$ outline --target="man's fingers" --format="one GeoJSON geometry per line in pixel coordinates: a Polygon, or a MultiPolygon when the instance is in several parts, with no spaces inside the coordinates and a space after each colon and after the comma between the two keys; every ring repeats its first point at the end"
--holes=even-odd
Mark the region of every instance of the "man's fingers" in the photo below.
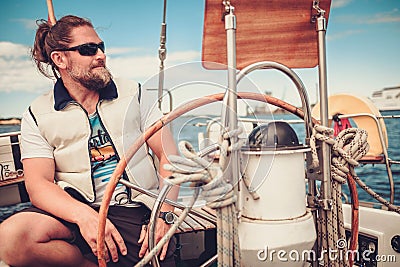
{"type": "MultiPolygon", "coordinates": [[[[94,255],[97,257],[98,257],[97,249],[97,245],[96,242],[92,242],[89,244],[91,244],[90,246],[94,255]]],[[[108,248],[106,248],[102,255],[103,255],[105,261],[108,262],[109,260],[109,255],[107,249],[108,248]]]]}
{"type": "Polygon", "coordinates": [[[166,242],[163,247],[160,255],[160,259],[161,261],[165,259],[168,249],[169,242],[166,242]]]}
{"type": "Polygon", "coordinates": [[[117,262],[118,260],[118,252],[117,247],[112,238],[113,237],[107,237],[105,240],[107,248],[108,248],[109,254],[111,254],[111,258],[113,262],[117,262]]]}
{"type": "Polygon", "coordinates": [[[141,259],[144,255],[145,256],[146,253],[148,249],[148,240],[147,235],[146,233],[145,238],[142,244],[141,248],[139,252],[139,256],[141,259]]]}
{"type": "Polygon", "coordinates": [[[115,242],[118,247],[118,248],[122,255],[127,255],[127,248],[123,239],[119,232],[115,229],[116,230],[112,231],[112,237],[114,242],[115,242]]]}
{"type": "Polygon", "coordinates": [[[138,242],[143,244],[142,245],[141,248],[139,252],[139,257],[142,258],[147,253],[148,249],[148,234],[147,236],[148,225],[142,225],[142,228],[139,240],[138,242]]]}
{"type": "Polygon", "coordinates": [[[142,227],[138,242],[139,244],[143,242],[146,236],[147,232],[147,230],[148,226],[146,225],[142,225],[142,227]]]}
{"type": "Polygon", "coordinates": [[[98,256],[97,245],[97,240],[93,239],[89,241],[87,241],[87,242],[91,249],[93,253],[96,257],[98,256]]]}
{"type": "MultiPolygon", "coordinates": [[[[139,252],[139,257],[141,258],[145,256],[148,252],[148,242],[147,225],[143,225],[142,228],[138,243],[143,243],[139,252]]],[[[169,241],[168,243],[167,241],[163,246],[161,250],[162,251],[159,251],[160,260],[164,260],[167,254],[169,241]]],[[[161,240],[164,235],[163,235],[161,232],[156,234],[156,245],[161,240]]]]}
{"type": "MultiPolygon", "coordinates": [[[[159,253],[158,252],[161,261],[165,259],[167,253],[169,241],[169,239],[163,246],[159,253]]],[[[163,238],[167,230],[168,229],[164,229],[164,234],[161,234],[161,232],[158,233],[156,237],[156,243],[159,243],[163,238]]],[[[166,227],[169,228],[169,227],[170,226],[166,227]]]]}
{"type": "Polygon", "coordinates": [[[118,250],[120,251],[122,255],[126,255],[127,253],[127,249],[124,241],[122,237],[118,231],[115,227],[111,222],[107,220],[107,227],[105,239],[105,242],[108,249],[108,253],[105,254],[111,254],[111,258],[113,262],[117,262],[118,260],[118,250]]]}

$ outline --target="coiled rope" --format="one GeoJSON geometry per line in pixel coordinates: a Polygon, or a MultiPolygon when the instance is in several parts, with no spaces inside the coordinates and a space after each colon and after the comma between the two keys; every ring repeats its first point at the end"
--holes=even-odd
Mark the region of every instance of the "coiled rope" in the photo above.
{"type": "Polygon", "coordinates": [[[332,154],[331,174],[332,196],[332,209],[328,211],[321,210],[318,220],[318,242],[320,245],[320,251],[326,252],[333,249],[338,251],[343,255],[336,260],[331,260],[325,252],[323,262],[324,266],[349,266],[347,255],[347,246],[340,243],[346,240],[341,197],[342,195],[342,189],[341,185],[346,183],[348,177],[348,173],[354,174],[354,167],[358,165],[357,161],[367,153],[369,149],[369,145],[367,142],[367,133],[364,129],[349,128],[339,133],[336,139],[332,138],[333,133],[333,129],[325,127],[317,124],[313,129],[313,133],[310,142],[313,162],[312,163],[314,168],[319,167],[319,161],[317,153],[317,140],[321,142],[325,142],[331,146],[332,154]]]}
{"type": "MultiPolygon", "coordinates": [[[[339,245],[341,241],[346,240],[343,218],[342,201],[342,190],[341,185],[346,183],[347,179],[354,179],[360,187],[381,203],[390,209],[400,213],[399,207],[391,204],[376,193],[362,182],[356,174],[354,169],[358,164],[358,160],[365,156],[369,149],[369,145],[367,142],[367,133],[364,129],[350,128],[346,129],[340,132],[336,138],[332,138],[333,133],[333,129],[325,127],[317,124],[313,129],[313,133],[310,142],[313,162],[312,163],[314,168],[319,166],[319,161],[317,151],[317,141],[321,142],[325,142],[331,146],[332,154],[331,176],[332,192],[332,211],[321,212],[318,221],[318,238],[322,251],[326,251],[330,248],[342,250],[343,255],[348,255],[346,252],[347,247],[339,245]]],[[[349,262],[347,261],[347,257],[342,257],[337,261],[330,262],[326,254],[323,261],[324,266],[349,266],[349,262]]]]}
{"type": "MultiPolygon", "coordinates": [[[[365,130],[354,128],[349,128],[339,133],[335,140],[327,136],[326,134],[331,135],[333,129],[324,127],[317,124],[314,128],[313,135],[310,140],[310,144],[313,157],[313,163],[314,167],[318,167],[318,158],[316,150],[315,141],[316,139],[327,142],[328,144],[332,145],[333,154],[332,163],[333,168],[337,168],[337,171],[333,172],[332,176],[341,184],[347,183],[346,182],[347,173],[350,173],[353,178],[359,186],[371,196],[389,209],[400,214],[400,207],[392,204],[370,188],[358,177],[354,170],[354,167],[358,166],[358,160],[362,158],[365,154],[358,151],[358,147],[353,143],[360,142],[359,146],[366,142],[367,134],[365,130]],[[363,138],[354,139],[347,149],[340,149],[345,145],[346,145],[349,139],[351,139],[355,132],[363,132],[363,138]],[[345,158],[344,161],[348,161],[352,167],[350,168],[346,167],[346,165],[342,166],[341,163],[334,155],[341,154],[345,158]],[[325,129],[327,132],[324,133],[325,129]]],[[[369,148],[369,144],[368,147],[365,147],[367,153],[369,148]]]]}
{"type": "Polygon", "coordinates": [[[195,154],[191,144],[187,142],[181,142],[179,146],[181,152],[185,158],[174,156],[170,158],[171,164],[163,167],[175,173],[172,175],[178,177],[184,181],[191,181],[193,175],[200,175],[208,177],[203,181],[208,181],[202,187],[201,195],[206,200],[207,206],[216,210],[217,224],[217,244],[218,266],[223,267],[241,266],[241,261],[240,248],[237,227],[238,222],[236,212],[235,204],[237,197],[234,193],[233,186],[225,179],[223,170],[226,169],[228,156],[231,151],[240,149],[243,144],[242,140],[234,144],[230,145],[230,138],[238,135],[242,132],[241,128],[229,132],[225,132],[221,137],[220,142],[220,155],[218,164],[209,162],[195,154]]]}
{"type": "MultiPolygon", "coordinates": [[[[163,168],[174,173],[168,178],[168,182],[174,185],[178,185],[189,182],[191,187],[195,188],[195,195],[201,188],[201,195],[209,207],[216,210],[217,224],[217,245],[218,267],[236,267],[241,266],[241,261],[239,241],[237,229],[238,222],[236,212],[235,203],[238,197],[234,194],[233,185],[225,180],[223,169],[227,164],[227,160],[229,152],[239,149],[243,145],[243,141],[239,140],[236,144],[230,145],[230,138],[241,133],[242,129],[237,129],[223,134],[220,143],[220,157],[218,163],[211,163],[197,155],[194,151],[193,147],[188,141],[181,141],[178,145],[179,149],[183,156],[170,155],[168,158],[170,163],[163,166],[163,168]]],[[[186,208],[166,234],[157,244],[136,266],[144,266],[155,256],[156,256],[162,247],[172,236],[181,223],[183,222],[191,208],[186,208]]],[[[193,206],[192,202],[189,207],[193,206]]]]}

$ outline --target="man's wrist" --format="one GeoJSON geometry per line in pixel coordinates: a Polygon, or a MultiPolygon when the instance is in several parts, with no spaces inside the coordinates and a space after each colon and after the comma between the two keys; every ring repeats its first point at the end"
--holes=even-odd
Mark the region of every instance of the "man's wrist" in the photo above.
{"type": "Polygon", "coordinates": [[[163,219],[165,223],[170,225],[174,223],[175,221],[175,214],[171,211],[164,211],[166,212],[161,211],[159,215],[159,218],[163,219]]]}

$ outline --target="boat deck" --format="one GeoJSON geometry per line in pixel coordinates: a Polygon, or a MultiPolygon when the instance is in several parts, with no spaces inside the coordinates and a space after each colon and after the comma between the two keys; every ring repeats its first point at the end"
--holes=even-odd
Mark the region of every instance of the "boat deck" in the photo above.
{"type": "MultiPolygon", "coordinates": [[[[215,210],[211,209],[206,206],[199,208],[193,208],[194,212],[206,215],[209,218],[205,218],[201,216],[198,216],[194,214],[189,214],[181,225],[178,229],[176,233],[179,234],[183,233],[192,232],[203,231],[216,228],[216,223],[215,210]]],[[[175,214],[179,216],[181,212],[180,210],[175,210],[175,214]]]]}

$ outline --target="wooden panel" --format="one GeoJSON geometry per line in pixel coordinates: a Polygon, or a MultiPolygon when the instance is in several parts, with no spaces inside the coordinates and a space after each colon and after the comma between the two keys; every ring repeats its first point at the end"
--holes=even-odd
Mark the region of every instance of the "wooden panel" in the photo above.
{"type": "Polygon", "coordinates": [[[9,185],[18,183],[23,182],[24,182],[24,178],[23,176],[21,177],[11,179],[7,179],[7,180],[0,181],[0,187],[9,185]]]}
{"type": "MultiPolygon", "coordinates": [[[[237,22],[236,41],[237,57],[237,68],[241,69],[253,63],[261,61],[273,61],[281,63],[291,68],[311,68],[318,65],[317,36],[315,23],[311,23],[312,14],[316,13],[312,6],[313,0],[294,0],[290,1],[274,0],[232,0],[230,4],[234,5],[237,22]]],[[[206,62],[215,62],[226,65],[226,35],[224,23],[222,16],[224,9],[221,0],[206,0],[202,54],[203,66],[208,69],[221,69],[221,65],[211,64],[206,62]]],[[[331,0],[320,0],[320,7],[326,11],[326,18],[328,18],[331,0]]]]}

